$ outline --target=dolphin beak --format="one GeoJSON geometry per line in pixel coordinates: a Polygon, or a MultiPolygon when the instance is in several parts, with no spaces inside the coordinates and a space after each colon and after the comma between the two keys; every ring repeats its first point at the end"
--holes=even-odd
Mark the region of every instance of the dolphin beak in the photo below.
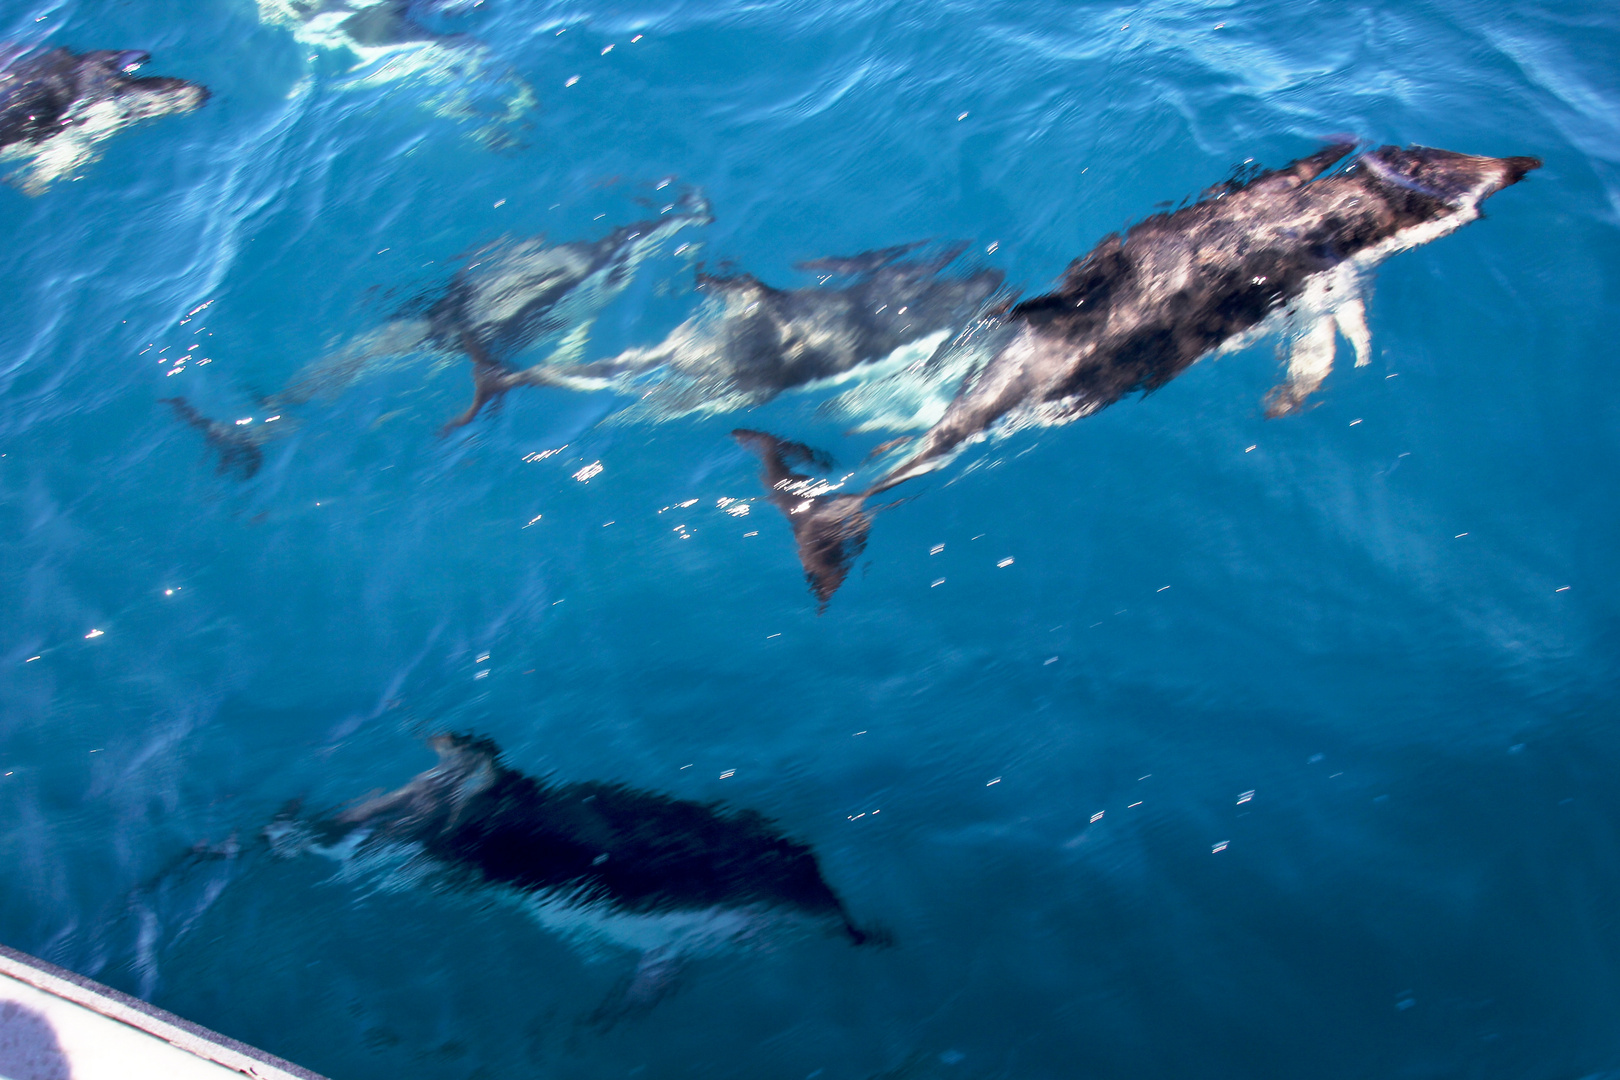
{"type": "Polygon", "coordinates": [[[1505,175],[1501,187],[1510,186],[1518,182],[1529,172],[1542,167],[1543,163],[1540,158],[1525,156],[1516,156],[1502,159],[1498,159],[1505,169],[1505,175]]]}

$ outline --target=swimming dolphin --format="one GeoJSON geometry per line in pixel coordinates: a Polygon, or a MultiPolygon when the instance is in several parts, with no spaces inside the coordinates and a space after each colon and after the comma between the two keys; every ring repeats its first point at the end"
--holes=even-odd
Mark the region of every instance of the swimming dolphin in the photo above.
{"type": "MultiPolygon", "coordinates": [[[[282,413],[319,397],[334,397],[362,379],[405,365],[412,357],[431,356],[441,363],[472,359],[475,391],[473,405],[443,428],[444,433],[470,422],[484,406],[511,387],[512,362],[537,345],[556,344],[554,352],[540,365],[569,362],[583,349],[597,314],[630,284],[637,269],[682,228],[709,223],[708,204],[699,193],[691,193],[678,200],[664,216],[617,228],[600,240],[549,244],[541,237],[497,241],[471,254],[443,291],[418,303],[415,311],[362,334],[298,372],[283,389],[258,400],[259,408],[280,418],[282,413]]],[[[295,426],[285,420],[274,430],[256,421],[240,427],[203,418],[185,399],[162,399],[174,405],[181,420],[204,432],[212,447],[235,453],[242,445],[258,446],[295,426]]],[[[239,457],[220,468],[246,479],[258,468],[239,457]]]]}
{"type": "Polygon", "coordinates": [[[1002,273],[984,268],[959,277],[940,274],[961,252],[960,246],[923,259],[907,259],[920,243],[847,257],[821,259],[798,264],[799,269],[823,274],[820,286],[787,290],[771,287],[750,274],[698,275],[696,289],[705,296],[700,310],[652,348],[632,348],[609,360],[573,365],[547,365],[510,375],[511,380],[586,389],[612,388],[639,398],[626,416],[669,419],[697,412],[717,412],[760,405],[785,391],[846,378],[909,347],[930,355],[947,335],[1001,286],[1002,273]]]}
{"type": "Polygon", "coordinates": [[[259,0],[261,21],[294,26],[300,33],[300,39],[308,44],[344,43],[358,48],[392,46],[406,43],[435,41],[443,37],[419,23],[415,17],[418,10],[430,10],[433,5],[400,0],[259,0]]]}
{"type": "Polygon", "coordinates": [[[23,161],[11,178],[29,195],[41,194],[52,182],[97,158],[96,144],[141,120],[198,109],[210,96],[207,88],[173,77],[133,77],[132,73],[149,60],[149,54],[136,50],[75,53],[60,47],[38,52],[0,44],[0,162],[23,161]]]}
{"type": "Polygon", "coordinates": [[[643,953],[628,999],[655,1000],[681,958],[714,951],[782,922],[824,927],[859,945],[869,941],[824,879],[812,849],[781,834],[773,822],[750,810],[733,811],[603,781],[550,785],[505,766],[497,746],[487,738],[446,733],[431,740],[439,763],[397,790],[374,797],[330,818],[309,821],[285,816],[265,830],[272,850],[290,858],[306,851],[338,859],[356,874],[375,873],[393,882],[429,881],[451,889],[489,888],[518,900],[539,921],[584,948],[613,944],[643,953]]]}
{"type": "Polygon", "coordinates": [[[1212,189],[1195,205],[1142,220],[1122,237],[1113,233],[1070,266],[1056,291],[1021,303],[971,347],[988,349],[991,356],[899,463],[861,492],[842,494],[791,469],[807,459],[801,446],[760,432],[737,431],[737,440],[760,455],[773,500],[788,512],[810,586],[824,607],[865,543],[872,518],[864,503],[875,495],[943,466],[961,449],[996,430],[1065,423],[1089,415],[1136,391],[1151,392],[1206,356],[1243,347],[1269,333],[1283,333],[1292,343],[1285,380],[1267,398],[1269,417],[1297,410],[1331,371],[1337,333],[1350,340],[1359,367],[1370,359],[1363,295],[1370,270],[1390,255],[1443,236],[1481,216],[1480,203],[1542,164],[1533,157],[1488,158],[1423,147],[1386,146],[1361,154],[1341,171],[1327,172],[1356,148],[1340,142],[1274,171],[1212,189]]]}
{"type": "Polygon", "coordinates": [[[260,21],[287,27],[302,46],[351,56],[354,63],[338,85],[352,87],[411,82],[432,88],[422,104],[441,116],[477,123],[475,137],[499,149],[516,145],[515,129],[525,126],[524,116],[538,103],[533,88],[504,63],[497,61],[487,45],[464,33],[439,33],[419,21],[424,17],[446,13],[455,14],[476,6],[474,0],[259,0],[260,21]]]}
{"type": "Polygon", "coordinates": [[[598,241],[547,245],[539,238],[493,245],[473,255],[469,265],[455,276],[445,294],[427,309],[426,337],[439,348],[462,351],[473,361],[474,400],[466,412],[446,425],[446,431],[470,423],[487,403],[524,381],[512,362],[535,343],[567,331],[569,336],[541,366],[563,363],[579,353],[594,317],[627,287],[641,263],[661,249],[665,241],[686,227],[711,223],[708,204],[700,193],[688,193],[662,217],[623,226],[598,241]]]}

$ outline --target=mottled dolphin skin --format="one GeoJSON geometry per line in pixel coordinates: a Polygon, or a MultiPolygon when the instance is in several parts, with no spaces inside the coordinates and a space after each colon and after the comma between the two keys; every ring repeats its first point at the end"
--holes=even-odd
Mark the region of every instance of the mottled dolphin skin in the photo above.
{"type": "Polygon", "coordinates": [[[1341,171],[1327,172],[1356,148],[1341,142],[1247,182],[1223,184],[1191,207],[1152,216],[1119,235],[1113,233],[1069,267],[1057,291],[1018,304],[987,337],[993,355],[899,463],[859,494],[834,494],[828,485],[776,475],[797,456],[796,445],[758,432],[738,431],[738,440],[762,455],[775,502],[787,508],[810,586],[824,605],[847,573],[847,560],[863,549],[870,522],[866,499],[945,465],[960,449],[994,431],[1063,423],[1089,415],[1134,392],[1156,390],[1204,356],[1245,346],[1268,332],[1284,333],[1293,340],[1286,379],[1268,398],[1268,416],[1296,410],[1331,370],[1337,333],[1351,341],[1359,365],[1368,362],[1370,343],[1364,318],[1363,283],[1373,267],[1396,252],[1436,239],[1479,217],[1481,202],[1542,164],[1532,157],[1491,158],[1422,147],[1385,146],[1362,154],[1341,171]]]}
{"type": "Polygon", "coordinates": [[[372,798],[331,818],[309,822],[283,818],[266,831],[273,849],[292,856],[306,849],[351,861],[373,856],[384,865],[427,874],[452,887],[502,887],[527,897],[543,920],[572,933],[615,939],[615,921],[632,928],[618,938],[625,944],[648,946],[647,923],[664,920],[673,935],[656,946],[679,952],[698,933],[736,938],[747,924],[779,914],[825,925],[861,945],[868,939],[827,884],[810,847],[782,835],[771,821],[750,810],[733,811],[610,783],[590,782],[550,785],[506,767],[494,742],[484,738],[446,733],[431,740],[439,763],[397,790],[372,798]]]}
{"type": "Polygon", "coordinates": [[[984,268],[958,277],[940,273],[964,250],[959,246],[925,259],[906,259],[920,244],[802,263],[797,268],[823,275],[817,288],[777,289],[748,274],[698,275],[696,289],[705,297],[700,310],[654,347],[630,349],[611,359],[586,364],[540,367],[519,376],[535,383],[586,389],[611,388],[638,397],[627,415],[665,420],[693,413],[728,411],[762,404],[783,392],[845,377],[908,346],[941,337],[982,306],[1002,283],[1002,273],[984,268]]]}
{"type": "Polygon", "coordinates": [[[41,194],[54,181],[95,159],[97,143],[142,120],[197,109],[210,97],[207,88],[175,77],[135,77],[131,74],[150,58],[142,51],[95,51],[76,54],[62,47],[36,52],[0,43],[0,162],[23,161],[11,179],[29,195],[41,194]]]}

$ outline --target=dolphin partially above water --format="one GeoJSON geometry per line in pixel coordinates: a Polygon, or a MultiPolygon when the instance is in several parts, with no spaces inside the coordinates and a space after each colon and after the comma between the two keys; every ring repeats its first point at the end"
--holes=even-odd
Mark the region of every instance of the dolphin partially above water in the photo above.
{"type": "Polygon", "coordinates": [[[95,159],[99,142],[142,120],[198,109],[210,97],[207,88],[174,77],[137,77],[132,74],[150,59],[147,53],[136,50],[74,53],[62,47],[36,52],[0,43],[0,163],[23,161],[12,178],[29,195],[41,194],[51,183],[95,159]]]}
{"type": "Polygon", "coordinates": [[[1384,147],[1362,154],[1340,172],[1327,171],[1356,149],[1341,142],[1244,183],[1228,183],[1191,207],[1152,216],[1119,235],[1113,233],[1069,267],[1057,291],[1021,303],[965,347],[989,350],[991,356],[899,463],[859,493],[844,494],[793,469],[815,461],[813,450],[762,432],[738,430],[737,439],[760,455],[772,500],[789,516],[809,585],[824,608],[865,544],[871,521],[867,499],[946,464],[963,448],[995,431],[1064,423],[1092,414],[1133,392],[1156,390],[1202,357],[1246,346],[1269,332],[1283,333],[1293,339],[1286,378],[1268,397],[1268,416],[1297,410],[1330,372],[1338,333],[1350,340],[1359,366],[1369,360],[1370,341],[1364,318],[1364,281],[1373,267],[1394,253],[1434,240],[1479,217],[1482,201],[1541,165],[1534,157],[1491,158],[1422,147],[1384,147]]]}

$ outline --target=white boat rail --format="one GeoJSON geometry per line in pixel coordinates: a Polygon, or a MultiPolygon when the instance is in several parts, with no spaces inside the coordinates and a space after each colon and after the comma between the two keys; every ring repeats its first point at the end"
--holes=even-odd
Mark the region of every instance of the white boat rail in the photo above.
{"type": "Polygon", "coordinates": [[[221,1080],[229,1076],[246,1076],[266,1080],[324,1080],[320,1075],[215,1032],[104,985],[18,951],[0,945],[0,1078],[7,1080],[221,1080]]]}

